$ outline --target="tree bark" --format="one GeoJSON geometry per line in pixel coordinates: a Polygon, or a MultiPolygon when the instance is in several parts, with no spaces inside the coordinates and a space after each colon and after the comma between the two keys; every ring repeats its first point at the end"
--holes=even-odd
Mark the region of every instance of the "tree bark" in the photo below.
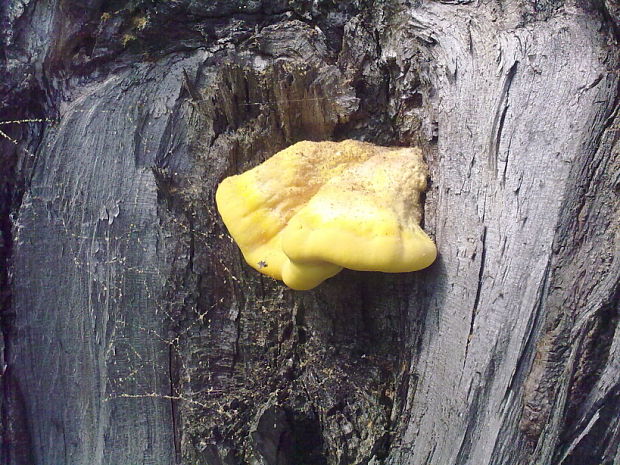
{"type": "Polygon", "coordinates": [[[620,464],[620,262],[620,168],[618,98],[618,4],[611,0],[542,1],[256,0],[151,2],[147,0],[9,0],[0,6],[0,157],[0,258],[2,463],[9,465],[331,464],[540,465],[620,464]],[[424,229],[436,239],[440,257],[428,270],[409,274],[343,272],[310,292],[294,292],[247,267],[214,208],[214,190],[224,177],[244,171],[298,140],[342,140],[348,137],[386,145],[421,145],[432,175],[425,201],[424,229]]]}

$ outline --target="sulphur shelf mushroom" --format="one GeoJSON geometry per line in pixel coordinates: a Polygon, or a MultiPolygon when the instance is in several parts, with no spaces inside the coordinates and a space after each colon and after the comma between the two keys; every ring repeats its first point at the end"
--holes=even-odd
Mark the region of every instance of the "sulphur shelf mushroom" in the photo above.
{"type": "Polygon", "coordinates": [[[421,214],[420,195],[426,188],[427,169],[419,148],[384,147],[352,140],[339,142],[299,142],[278,153],[260,165],[240,175],[228,177],[219,185],[216,195],[217,207],[228,230],[240,248],[247,263],[261,273],[282,281],[289,287],[299,290],[312,289],[344,268],[361,271],[406,272],[419,270],[430,265],[436,258],[436,246],[419,225],[421,214]]]}

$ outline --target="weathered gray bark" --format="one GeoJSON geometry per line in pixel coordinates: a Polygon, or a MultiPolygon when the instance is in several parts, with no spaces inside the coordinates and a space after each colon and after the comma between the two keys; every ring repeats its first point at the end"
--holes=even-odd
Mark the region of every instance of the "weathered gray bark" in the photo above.
{"type": "Polygon", "coordinates": [[[49,118],[47,122],[2,124],[0,143],[0,242],[2,326],[2,459],[4,465],[166,464],[530,464],[543,465],[620,464],[619,198],[617,5],[610,1],[479,2],[459,1],[276,1],[170,2],[78,0],[10,0],[2,4],[0,119],[49,118]],[[428,270],[404,275],[344,272],[310,292],[293,292],[247,268],[214,210],[213,193],[221,178],[245,170],[296,140],[357,138],[390,145],[422,144],[432,173],[425,204],[425,229],[436,238],[441,258],[428,270]]]}

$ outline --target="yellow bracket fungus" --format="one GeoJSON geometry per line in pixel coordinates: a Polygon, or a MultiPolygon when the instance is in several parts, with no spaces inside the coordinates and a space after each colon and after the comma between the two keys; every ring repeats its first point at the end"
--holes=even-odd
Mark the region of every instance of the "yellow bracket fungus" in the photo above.
{"type": "Polygon", "coordinates": [[[240,175],[228,177],[219,186],[216,195],[217,207],[231,235],[240,248],[248,264],[260,272],[282,281],[289,287],[300,290],[312,289],[344,268],[362,271],[407,272],[419,270],[432,264],[436,257],[436,246],[419,225],[421,214],[420,195],[426,188],[427,168],[418,148],[383,147],[357,141],[348,140],[341,142],[299,142],[278,153],[260,165],[240,175]]]}

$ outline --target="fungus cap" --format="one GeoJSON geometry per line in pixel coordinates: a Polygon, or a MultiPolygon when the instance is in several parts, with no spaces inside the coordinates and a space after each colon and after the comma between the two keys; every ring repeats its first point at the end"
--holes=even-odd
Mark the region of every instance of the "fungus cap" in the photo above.
{"type": "Polygon", "coordinates": [[[221,183],[216,194],[218,209],[231,235],[239,246],[248,264],[263,274],[282,280],[290,287],[301,290],[310,289],[339,272],[343,267],[363,271],[402,272],[419,270],[430,265],[436,257],[435,245],[419,226],[421,214],[420,195],[426,187],[427,169],[419,149],[382,147],[367,143],[348,140],[341,142],[300,142],[278,153],[260,165],[240,175],[227,178],[221,183]]]}

